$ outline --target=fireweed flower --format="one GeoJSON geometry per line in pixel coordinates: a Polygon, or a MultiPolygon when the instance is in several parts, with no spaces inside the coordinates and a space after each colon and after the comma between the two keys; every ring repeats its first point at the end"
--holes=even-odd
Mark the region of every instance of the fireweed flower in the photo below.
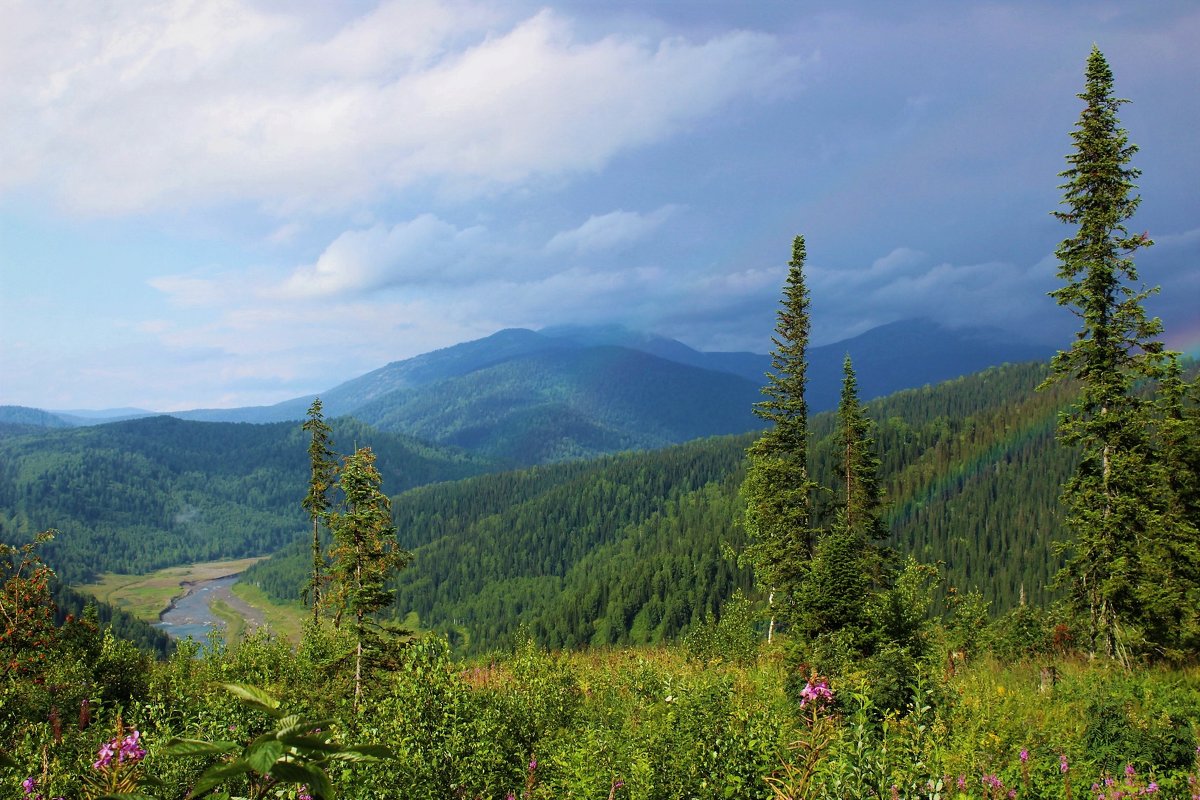
{"type": "Polygon", "coordinates": [[[102,745],[98,751],[98,758],[92,765],[93,769],[100,770],[109,768],[115,755],[118,765],[126,763],[135,763],[143,759],[147,751],[140,746],[140,732],[135,730],[123,738],[118,736],[102,745]]]}
{"type": "Polygon", "coordinates": [[[1060,772],[1064,774],[1068,773],[1069,769],[1068,761],[1065,753],[1060,755],[1060,772]]]}
{"type": "Polygon", "coordinates": [[[25,794],[27,795],[31,795],[35,793],[37,789],[37,780],[31,776],[25,779],[21,784],[25,794]]]}
{"type": "Polygon", "coordinates": [[[1029,753],[1028,749],[1023,748],[1019,754],[1020,761],[1023,763],[1027,763],[1029,759],[1029,753]]]}
{"type": "Polygon", "coordinates": [[[832,693],[827,682],[823,680],[815,681],[809,681],[801,692],[801,707],[805,707],[810,702],[820,705],[832,700],[832,693]]]}

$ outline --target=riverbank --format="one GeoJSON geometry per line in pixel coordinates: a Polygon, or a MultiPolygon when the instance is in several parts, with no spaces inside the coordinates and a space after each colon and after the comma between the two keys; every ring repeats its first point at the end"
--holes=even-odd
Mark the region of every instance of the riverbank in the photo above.
{"type": "Polygon", "coordinates": [[[165,609],[188,593],[188,588],[203,582],[238,574],[265,557],[254,557],[243,559],[205,562],[168,568],[144,575],[131,575],[115,573],[103,573],[98,582],[76,586],[79,591],[122,609],[147,622],[157,623],[165,609]]]}

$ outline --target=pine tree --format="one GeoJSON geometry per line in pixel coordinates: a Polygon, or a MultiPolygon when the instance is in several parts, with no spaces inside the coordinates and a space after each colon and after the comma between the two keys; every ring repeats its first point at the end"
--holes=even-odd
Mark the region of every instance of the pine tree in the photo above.
{"type": "Polygon", "coordinates": [[[320,534],[320,526],[328,517],[330,506],[328,492],[333,485],[337,472],[337,465],[332,447],[331,428],[324,422],[321,399],[315,398],[307,413],[307,418],[301,428],[311,436],[308,452],[310,459],[311,473],[308,493],[301,504],[308,511],[312,524],[312,571],[305,592],[305,599],[311,597],[314,624],[319,623],[321,593],[325,580],[322,574],[325,561],[320,534]]]}
{"type": "Polygon", "coordinates": [[[812,495],[817,485],[808,477],[808,412],[805,398],[806,378],[806,350],[810,331],[809,298],[803,275],[806,253],[804,237],[798,235],[795,239],[773,339],[772,371],[767,374],[768,381],[762,392],[766,399],[755,405],[754,413],[772,425],[748,450],[749,463],[742,491],[746,504],[746,525],[751,541],[746,553],[755,570],[758,582],[769,590],[774,614],[786,622],[791,618],[809,569],[814,547],[812,495]]]}
{"type": "Polygon", "coordinates": [[[334,544],[331,554],[337,606],[335,625],[340,625],[343,614],[348,611],[354,617],[355,653],[355,710],[361,703],[364,652],[368,637],[368,618],[394,601],[394,596],[387,586],[388,579],[411,561],[411,554],[399,547],[396,528],[392,520],[390,500],[379,490],[383,479],[375,466],[375,457],[370,448],[363,447],[344,459],[338,484],[343,496],[341,509],[330,516],[330,527],[333,532],[334,544]]]}
{"type": "Polygon", "coordinates": [[[1083,323],[1071,348],[1054,356],[1051,380],[1077,379],[1080,397],[1060,419],[1059,440],[1081,451],[1078,469],[1064,486],[1063,497],[1074,538],[1066,571],[1074,600],[1088,616],[1092,646],[1100,645],[1108,655],[1125,658],[1125,641],[1138,638],[1138,630],[1122,630],[1141,616],[1137,594],[1142,580],[1139,543],[1154,534],[1157,520],[1151,474],[1154,457],[1148,432],[1151,400],[1134,390],[1139,382],[1160,376],[1162,362],[1161,323],[1147,316],[1142,303],[1153,291],[1133,288],[1139,279],[1130,254],[1152,243],[1145,233],[1130,235],[1125,226],[1141,200],[1133,192],[1140,171],[1128,166],[1136,149],[1119,125],[1117,110],[1125,101],[1114,97],[1112,72],[1100,51],[1094,47],[1087,61],[1085,91],[1077,95],[1087,104],[1072,135],[1075,147],[1064,173],[1064,210],[1053,212],[1060,221],[1078,227],[1074,235],[1062,242],[1056,251],[1064,286],[1050,293],[1060,305],[1069,307],[1083,323]]]}

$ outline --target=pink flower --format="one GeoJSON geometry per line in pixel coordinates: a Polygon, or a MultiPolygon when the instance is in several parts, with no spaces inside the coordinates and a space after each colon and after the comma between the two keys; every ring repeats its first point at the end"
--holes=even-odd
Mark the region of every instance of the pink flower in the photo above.
{"type": "Polygon", "coordinates": [[[1134,777],[1135,773],[1135,767],[1131,764],[1127,764],[1125,771],[1126,776],[1130,778],[1134,777]]]}
{"type": "Polygon", "coordinates": [[[1020,752],[1019,756],[1021,763],[1027,763],[1029,759],[1029,753],[1028,749],[1023,748],[1020,752]]]}
{"type": "Polygon", "coordinates": [[[1068,773],[1069,769],[1068,761],[1065,753],[1060,755],[1060,772],[1064,774],[1068,773]]]}
{"type": "Polygon", "coordinates": [[[820,705],[832,700],[832,693],[828,685],[824,680],[815,682],[809,681],[801,692],[801,707],[806,706],[810,701],[820,705]]]}

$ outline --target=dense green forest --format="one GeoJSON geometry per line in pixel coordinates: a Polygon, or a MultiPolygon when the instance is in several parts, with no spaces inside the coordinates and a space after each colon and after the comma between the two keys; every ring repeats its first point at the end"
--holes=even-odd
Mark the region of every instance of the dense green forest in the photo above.
{"type": "MultiPolygon", "coordinates": [[[[653,643],[677,637],[711,614],[737,589],[752,590],[751,575],[736,563],[745,538],[738,519],[745,452],[752,435],[712,438],[670,448],[489,475],[411,490],[395,497],[394,514],[401,543],[415,553],[414,563],[397,577],[395,615],[416,611],[423,627],[442,631],[472,650],[508,645],[522,625],[549,646],[615,643],[653,643]]],[[[947,585],[980,591],[998,612],[1014,607],[1022,596],[1039,604],[1053,598],[1052,579],[1062,561],[1052,548],[1064,535],[1057,514],[1057,484],[1069,471],[1072,457],[1054,442],[1054,420],[1064,401],[1064,391],[1035,392],[1048,371],[1044,364],[1007,365],[935,386],[901,392],[866,405],[877,426],[892,543],[899,551],[942,566],[947,585]]],[[[296,599],[309,571],[308,548],[298,543],[250,569],[245,577],[279,600],[296,599]]],[[[813,418],[812,470],[827,485],[832,485],[835,453],[834,415],[830,412],[813,418]]]]}
{"type": "MultiPolygon", "coordinates": [[[[33,532],[54,527],[61,534],[46,546],[46,559],[67,584],[86,582],[100,572],[140,573],[183,563],[269,554],[291,542],[303,530],[305,517],[297,499],[303,496],[306,468],[303,436],[297,425],[286,423],[267,425],[188,422],[169,417],[154,417],[83,428],[61,429],[0,438],[0,541],[17,542],[31,538],[33,532]]],[[[430,482],[457,478],[485,470],[486,464],[466,454],[426,445],[405,437],[382,433],[353,420],[339,420],[334,427],[340,442],[370,444],[379,452],[389,489],[395,491],[430,482]]]]}

